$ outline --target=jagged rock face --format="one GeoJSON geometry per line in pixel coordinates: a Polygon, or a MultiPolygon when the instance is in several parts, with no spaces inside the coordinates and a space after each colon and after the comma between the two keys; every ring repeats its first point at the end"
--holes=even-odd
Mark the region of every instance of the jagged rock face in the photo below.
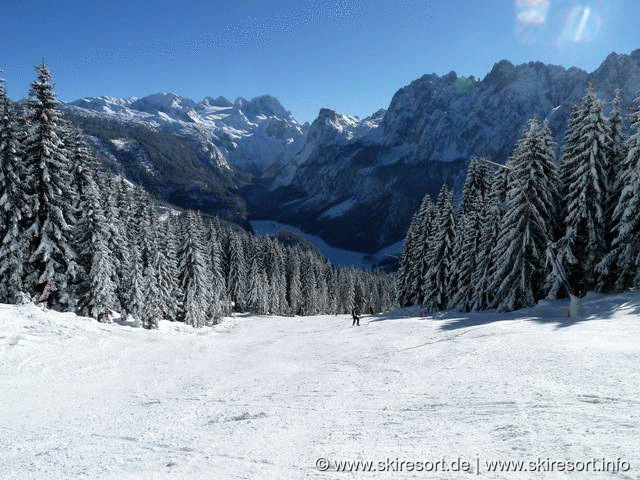
{"type": "Polygon", "coordinates": [[[615,94],[615,89],[620,88],[622,92],[624,101],[627,105],[640,94],[640,49],[635,51],[628,55],[620,55],[613,53],[609,55],[602,64],[591,76],[590,80],[594,85],[600,95],[605,98],[612,98],[615,94]]]}
{"type": "Polygon", "coordinates": [[[548,119],[556,140],[559,154],[571,108],[582,96],[589,83],[606,103],[613,98],[616,89],[621,88],[626,111],[640,91],[640,49],[629,55],[610,55],[596,72],[589,74],[577,68],[565,68],[536,62],[515,66],[507,61],[500,61],[483,80],[459,77],[453,72],[444,76],[426,75],[399,90],[394,96],[383,118],[358,135],[348,136],[344,116],[323,109],[310,129],[303,149],[296,159],[295,173],[281,186],[298,195],[280,215],[281,220],[288,220],[346,246],[372,251],[402,238],[411,215],[426,192],[436,196],[442,180],[459,187],[464,176],[464,166],[472,155],[484,155],[501,164],[509,157],[527,120],[536,115],[543,119],[548,119]]]}
{"type": "Polygon", "coordinates": [[[472,155],[488,155],[502,162],[510,153],[521,129],[529,118],[536,115],[542,118],[549,118],[560,138],[564,130],[563,126],[570,110],[572,102],[583,92],[587,77],[586,73],[577,69],[567,70],[561,67],[532,63],[516,66],[503,60],[482,80],[459,78],[453,72],[443,77],[426,75],[396,93],[382,124],[386,145],[409,143],[417,146],[415,162],[446,161],[470,157],[472,155]]]}

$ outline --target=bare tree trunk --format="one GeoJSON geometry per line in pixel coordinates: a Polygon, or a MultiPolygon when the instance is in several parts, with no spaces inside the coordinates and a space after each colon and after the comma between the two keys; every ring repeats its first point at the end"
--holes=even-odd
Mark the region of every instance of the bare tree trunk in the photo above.
{"type": "Polygon", "coordinates": [[[569,317],[574,318],[580,318],[582,315],[582,298],[569,293],[570,298],[569,317]]]}

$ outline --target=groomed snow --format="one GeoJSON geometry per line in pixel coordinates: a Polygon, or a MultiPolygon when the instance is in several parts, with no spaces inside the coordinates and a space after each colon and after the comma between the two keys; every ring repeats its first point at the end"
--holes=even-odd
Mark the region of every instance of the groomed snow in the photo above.
{"type": "Polygon", "coordinates": [[[481,459],[480,479],[599,478],[637,479],[639,475],[640,368],[640,293],[607,297],[589,296],[584,305],[586,320],[567,323],[566,302],[560,301],[512,314],[449,314],[431,318],[420,317],[415,309],[378,317],[363,316],[361,328],[351,327],[348,316],[293,318],[242,316],[226,319],[214,329],[195,330],[164,321],[159,332],[118,325],[105,325],[69,314],[45,313],[33,306],[0,306],[0,479],[279,479],[416,478],[461,479],[476,475],[476,457],[481,459]],[[450,461],[460,457],[471,462],[470,473],[361,473],[319,472],[314,465],[319,457],[336,460],[450,461]],[[624,473],[488,473],[483,464],[489,460],[525,460],[588,461],[595,457],[629,462],[631,469],[624,473]]]}

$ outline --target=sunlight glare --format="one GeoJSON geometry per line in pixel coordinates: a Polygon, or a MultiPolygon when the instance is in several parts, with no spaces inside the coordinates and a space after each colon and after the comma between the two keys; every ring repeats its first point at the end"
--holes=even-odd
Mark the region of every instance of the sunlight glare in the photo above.
{"type": "Polygon", "coordinates": [[[582,14],[577,28],[573,40],[574,43],[579,43],[582,41],[587,23],[591,14],[591,10],[589,7],[585,7],[582,12],[582,14]]]}
{"type": "Polygon", "coordinates": [[[570,43],[576,45],[585,43],[593,40],[599,32],[602,24],[602,20],[589,2],[581,2],[572,7],[566,19],[563,30],[559,37],[558,42],[559,45],[570,43]]]}
{"type": "Polygon", "coordinates": [[[551,0],[515,0],[514,3],[516,18],[516,36],[521,43],[529,44],[538,42],[545,33],[548,13],[551,5],[551,0]]]}
{"type": "Polygon", "coordinates": [[[515,6],[517,14],[516,14],[518,21],[525,25],[541,25],[545,23],[550,6],[550,0],[515,0],[515,6]]]}

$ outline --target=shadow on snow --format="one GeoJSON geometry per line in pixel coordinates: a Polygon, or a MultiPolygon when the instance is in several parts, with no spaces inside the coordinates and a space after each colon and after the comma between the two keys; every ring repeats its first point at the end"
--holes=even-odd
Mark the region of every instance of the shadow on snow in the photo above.
{"type": "Polygon", "coordinates": [[[640,292],[635,291],[615,294],[588,293],[582,300],[582,316],[573,318],[568,316],[569,306],[569,299],[551,300],[541,300],[533,307],[507,312],[501,312],[494,309],[475,312],[446,311],[429,314],[424,314],[418,306],[409,307],[375,315],[369,317],[369,323],[397,320],[405,318],[419,318],[426,321],[435,320],[445,322],[439,327],[443,330],[452,330],[504,321],[526,320],[545,324],[549,323],[556,324],[556,328],[566,328],[585,321],[594,320],[605,320],[613,318],[618,311],[634,314],[640,313],[640,292]]]}

